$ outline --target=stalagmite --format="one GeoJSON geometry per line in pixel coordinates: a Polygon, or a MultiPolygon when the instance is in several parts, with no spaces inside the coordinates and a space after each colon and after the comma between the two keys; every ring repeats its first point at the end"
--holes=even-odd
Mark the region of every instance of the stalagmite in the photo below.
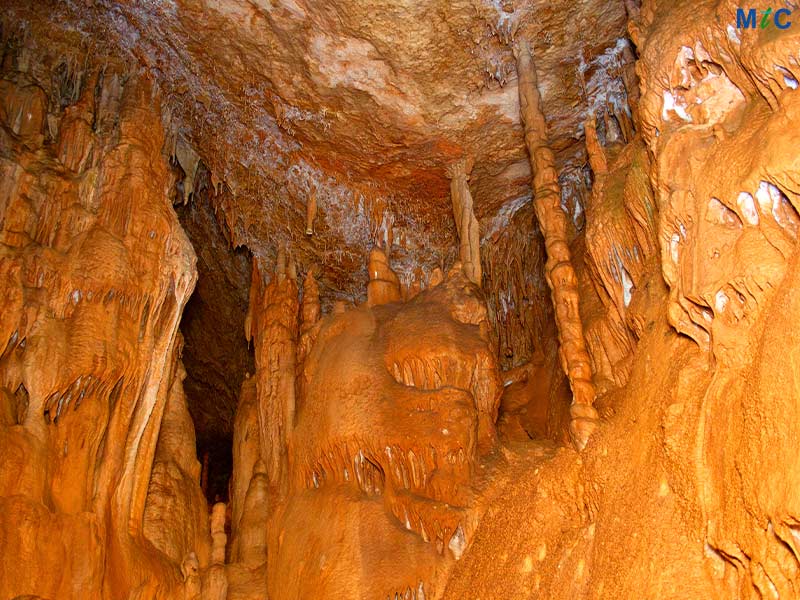
{"type": "Polygon", "coordinates": [[[253,263],[254,274],[251,286],[250,327],[255,343],[256,371],[255,375],[258,400],[259,425],[263,459],[266,465],[271,485],[278,486],[285,483],[285,471],[286,451],[295,409],[295,361],[298,332],[298,320],[299,300],[293,259],[289,258],[288,268],[285,248],[281,247],[278,252],[274,274],[268,285],[263,285],[263,277],[259,259],[254,258],[253,263]]]}
{"type": "Polygon", "coordinates": [[[233,436],[233,468],[230,485],[231,527],[231,536],[234,544],[239,534],[239,527],[242,517],[247,494],[254,471],[254,465],[261,460],[261,447],[260,432],[257,397],[256,379],[253,375],[246,378],[242,385],[235,417],[233,436]]]}
{"type": "Polygon", "coordinates": [[[572,265],[567,235],[567,216],[561,208],[561,194],[553,151],[548,144],[546,123],[542,108],[535,67],[527,41],[517,41],[514,47],[517,63],[521,114],[533,177],[534,204],[539,225],[543,233],[547,250],[546,277],[552,293],[558,331],[562,365],[569,379],[573,395],[571,414],[570,434],[574,445],[583,450],[595,428],[598,415],[593,406],[595,394],[581,320],[576,276],[572,265]]]}
{"type": "MultiPolygon", "coordinates": [[[[462,269],[453,267],[437,286],[421,291],[412,301],[361,307],[324,317],[313,349],[300,366],[304,383],[288,457],[293,480],[283,509],[276,508],[274,530],[282,532],[269,539],[268,582],[270,594],[301,598],[336,594],[343,584],[355,589],[385,590],[390,596],[411,586],[433,593],[431,578],[435,570],[462,558],[480,512],[476,497],[497,442],[495,427],[502,386],[495,356],[487,339],[488,314],[481,291],[468,280],[462,269]],[[296,577],[291,566],[301,554],[312,572],[323,574],[327,564],[343,573],[338,581],[324,577],[296,577]],[[336,535],[323,535],[316,527],[307,528],[309,515],[333,519],[336,535]]],[[[261,560],[262,552],[256,552],[252,561],[261,560]]],[[[253,495],[258,480],[254,474],[253,495]]]]}
{"type": "Polygon", "coordinates": [[[186,402],[183,385],[186,374],[182,362],[178,361],[175,376],[164,410],[145,506],[143,531],[148,540],[177,564],[191,552],[203,567],[209,565],[210,541],[205,520],[207,513],[207,501],[197,484],[200,479],[200,465],[196,457],[195,446],[195,432],[186,402]]]}
{"type": "Polygon", "coordinates": [[[473,211],[473,201],[469,187],[469,176],[472,166],[471,160],[461,159],[448,167],[447,175],[451,180],[450,190],[453,209],[459,240],[459,254],[464,272],[469,280],[479,286],[482,286],[482,269],[480,255],[480,238],[479,225],[473,211]]]}
{"type": "Polygon", "coordinates": [[[268,497],[269,483],[264,462],[260,460],[254,465],[253,474],[245,498],[241,520],[238,526],[237,532],[231,543],[231,562],[243,563],[250,568],[256,568],[267,560],[267,549],[266,544],[269,509],[269,501],[268,497]]]}
{"type": "Polygon", "coordinates": [[[298,362],[302,362],[310,350],[316,337],[321,311],[319,295],[319,287],[316,280],[313,268],[310,268],[306,274],[303,285],[303,296],[301,310],[300,338],[298,345],[298,362]]]}
{"type": "Polygon", "coordinates": [[[433,288],[439,285],[443,281],[444,277],[441,267],[436,267],[430,274],[428,280],[428,288],[433,288]]]}
{"type": "Polygon", "coordinates": [[[213,506],[210,519],[210,525],[212,541],[211,556],[211,565],[204,578],[202,596],[202,600],[226,600],[228,595],[228,582],[225,567],[227,536],[225,532],[226,504],[220,502],[213,506]]]}
{"type": "Polygon", "coordinates": [[[395,302],[399,302],[401,298],[400,281],[389,265],[388,259],[384,251],[375,246],[370,253],[368,266],[369,282],[367,288],[367,306],[375,306],[395,302]]]}
{"type": "Polygon", "coordinates": [[[181,570],[184,580],[184,591],[183,600],[201,600],[201,583],[199,562],[195,554],[191,551],[183,560],[181,566],[181,570]]]}
{"type": "Polygon", "coordinates": [[[596,178],[608,173],[608,166],[604,150],[598,138],[595,117],[592,114],[585,122],[586,148],[592,170],[596,178]]]}
{"type": "Polygon", "coordinates": [[[321,312],[319,294],[319,287],[316,280],[314,269],[310,268],[306,274],[303,289],[303,297],[301,313],[301,333],[307,333],[318,322],[321,312]]]}

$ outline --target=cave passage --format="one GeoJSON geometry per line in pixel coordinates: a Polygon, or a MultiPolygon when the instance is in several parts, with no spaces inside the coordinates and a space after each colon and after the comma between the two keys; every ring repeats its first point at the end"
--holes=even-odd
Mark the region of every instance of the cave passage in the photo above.
{"type": "Polygon", "coordinates": [[[198,283],[183,312],[180,327],[184,342],[182,360],[187,373],[183,385],[197,440],[197,455],[202,465],[201,486],[210,504],[228,500],[228,486],[233,466],[233,425],[240,389],[245,378],[254,372],[253,352],[244,336],[244,328],[249,292],[251,255],[245,248],[233,249],[217,219],[213,205],[215,191],[208,171],[202,163],[198,164],[193,177],[188,179],[177,161],[172,161],[180,184],[176,186],[174,202],[181,225],[191,242],[197,257],[198,283]],[[191,185],[191,194],[186,190],[191,185]]]}

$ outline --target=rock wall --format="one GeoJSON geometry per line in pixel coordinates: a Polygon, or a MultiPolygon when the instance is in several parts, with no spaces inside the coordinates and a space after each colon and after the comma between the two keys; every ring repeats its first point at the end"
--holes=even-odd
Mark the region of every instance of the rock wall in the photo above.
{"type": "Polygon", "coordinates": [[[736,3],[712,0],[700,2],[645,1],[640,11],[632,4],[630,30],[637,48],[641,98],[634,112],[636,133],[623,145],[586,132],[596,182],[587,206],[585,279],[593,285],[581,291],[590,308],[583,315],[600,394],[597,406],[604,419],[582,456],[564,451],[497,499],[481,522],[472,545],[451,575],[445,599],[468,596],[515,598],[794,598],[798,596],[797,461],[796,319],[798,195],[797,128],[796,29],[736,29],[736,3]]]}
{"type": "Polygon", "coordinates": [[[195,551],[203,563],[208,561],[207,511],[198,486],[199,467],[194,456],[194,432],[182,397],[179,320],[196,278],[194,253],[168,201],[173,180],[163,153],[164,138],[157,92],[149,79],[111,60],[100,66],[45,52],[36,54],[6,38],[0,95],[0,273],[3,309],[0,318],[0,414],[0,597],[34,594],[43,598],[183,598],[183,583],[179,568],[184,554],[195,551]]]}

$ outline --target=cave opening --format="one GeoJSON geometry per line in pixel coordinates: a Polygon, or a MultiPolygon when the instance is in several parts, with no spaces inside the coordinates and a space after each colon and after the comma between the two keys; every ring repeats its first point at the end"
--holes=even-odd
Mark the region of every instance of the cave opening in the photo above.
{"type": "MultiPolygon", "coordinates": [[[[207,168],[200,162],[193,177],[183,177],[176,186],[174,203],[180,222],[196,252],[198,277],[195,289],[183,312],[180,328],[184,340],[182,359],[186,373],[184,391],[195,428],[197,455],[201,465],[201,486],[209,504],[227,500],[229,482],[233,466],[232,446],[234,417],[243,380],[255,371],[253,353],[244,335],[244,324],[247,311],[252,257],[245,247],[234,248],[226,232],[217,219],[214,203],[216,191],[207,168]]],[[[179,176],[184,173],[177,161],[172,161],[179,176]]]]}

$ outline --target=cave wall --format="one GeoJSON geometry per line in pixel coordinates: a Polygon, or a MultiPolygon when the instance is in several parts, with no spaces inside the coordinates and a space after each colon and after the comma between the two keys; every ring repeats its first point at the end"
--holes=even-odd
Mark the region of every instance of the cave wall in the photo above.
{"type": "Polygon", "coordinates": [[[163,151],[165,137],[158,93],[149,77],[107,55],[85,63],[79,39],[72,49],[44,43],[49,37],[46,26],[22,40],[4,29],[0,111],[0,271],[3,305],[0,326],[3,350],[0,359],[0,457],[0,597],[31,594],[43,598],[184,598],[180,562],[192,551],[207,565],[209,550],[207,509],[198,485],[199,467],[194,452],[194,431],[183,401],[179,318],[196,281],[195,254],[169,202],[174,179],[163,151]]]}
{"type": "Polygon", "coordinates": [[[624,143],[586,136],[595,181],[587,207],[582,298],[587,309],[583,315],[597,379],[603,380],[597,406],[603,421],[584,454],[563,452],[496,501],[481,522],[472,545],[451,576],[445,597],[586,598],[797,598],[798,556],[796,489],[797,398],[795,348],[798,213],[797,128],[796,29],[736,29],[736,3],[726,1],[674,2],[651,0],[632,10],[629,30],[637,51],[641,98],[632,105],[636,133],[624,143]]]}

